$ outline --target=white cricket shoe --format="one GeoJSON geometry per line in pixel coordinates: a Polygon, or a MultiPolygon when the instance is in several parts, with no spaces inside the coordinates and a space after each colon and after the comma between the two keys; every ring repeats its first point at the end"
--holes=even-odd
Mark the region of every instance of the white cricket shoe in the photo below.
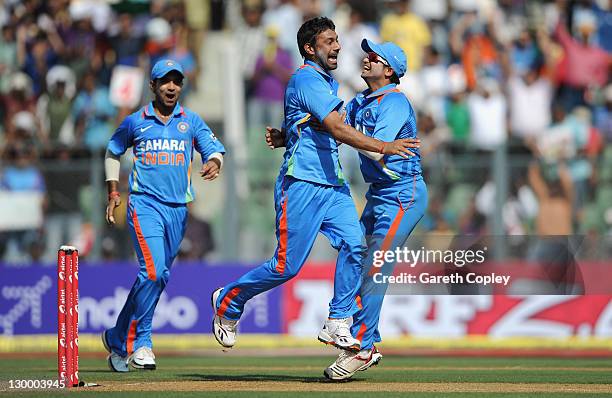
{"type": "Polygon", "coordinates": [[[356,352],[360,350],[361,342],[353,337],[350,331],[350,318],[345,318],[343,319],[327,319],[323,327],[318,336],[318,340],[326,344],[333,345],[340,349],[354,351],[356,352]]]}
{"type": "Polygon", "coordinates": [[[104,347],[109,354],[107,357],[107,362],[110,369],[115,372],[128,372],[129,368],[127,362],[127,357],[123,357],[113,352],[112,351],[107,341],[106,336],[107,331],[105,329],[102,334],[102,340],[104,347]]]}
{"type": "Polygon", "coordinates": [[[358,352],[342,351],[336,361],[324,370],[324,375],[327,379],[334,380],[344,380],[350,378],[358,371],[364,371],[373,366],[378,364],[382,357],[382,356],[375,346],[370,349],[365,349],[358,352]]]}
{"type": "Polygon", "coordinates": [[[212,324],[212,331],[215,338],[220,345],[226,348],[230,348],[234,346],[236,341],[236,332],[238,321],[236,320],[230,320],[217,315],[217,309],[216,302],[223,288],[219,288],[212,293],[211,302],[214,316],[212,324]]]}
{"type": "Polygon", "coordinates": [[[156,370],[155,356],[153,352],[149,347],[144,346],[137,349],[133,354],[128,357],[128,362],[132,367],[137,369],[152,370],[156,370]]]}

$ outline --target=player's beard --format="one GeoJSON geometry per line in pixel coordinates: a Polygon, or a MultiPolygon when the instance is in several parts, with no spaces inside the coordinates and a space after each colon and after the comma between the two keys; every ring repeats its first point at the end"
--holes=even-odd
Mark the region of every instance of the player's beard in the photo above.
{"type": "Polygon", "coordinates": [[[329,58],[330,52],[324,53],[323,50],[317,50],[315,53],[316,62],[322,67],[326,70],[333,70],[337,69],[337,55],[336,58],[336,62],[332,64],[329,63],[329,58]]]}

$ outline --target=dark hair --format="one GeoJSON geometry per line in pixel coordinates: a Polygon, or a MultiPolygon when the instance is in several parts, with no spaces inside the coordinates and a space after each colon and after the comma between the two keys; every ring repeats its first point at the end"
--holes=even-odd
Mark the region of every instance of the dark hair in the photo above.
{"type": "Polygon", "coordinates": [[[307,53],[305,52],[304,47],[307,44],[314,46],[318,35],[323,32],[329,29],[335,31],[335,26],[332,20],[326,17],[315,17],[303,23],[300,28],[297,34],[297,42],[299,49],[301,55],[305,58],[307,57],[307,53]]]}
{"type": "Polygon", "coordinates": [[[396,84],[400,84],[400,80],[398,76],[394,71],[393,75],[390,78],[391,83],[396,84]]]}

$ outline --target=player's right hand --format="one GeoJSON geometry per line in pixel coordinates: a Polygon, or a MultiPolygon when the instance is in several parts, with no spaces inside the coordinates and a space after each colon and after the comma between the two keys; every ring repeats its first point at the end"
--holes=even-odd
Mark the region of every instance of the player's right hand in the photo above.
{"type": "Polygon", "coordinates": [[[285,141],[285,137],[281,130],[267,126],[266,129],[266,133],[265,137],[267,146],[271,149],[274,149],[286,146],[285,141]]]}
{"type": "Polygon", "coordinates": [[[408,149],[411,148],[420,148],[420,138],[410,138],[408,139],[399,139],[392,142],[385,143],[383,148],[382,153],[386,155],[398,155],[404,158],[415,156],[413,152],[408,149]]]}
{"type": "Polygon", "coordinates": [[[106,220],[109,225],[114,225],[115,223],[114,210],[121,204],[121,200],[119,196],[109,198],[108,204],[106,210],[106,220]]]}

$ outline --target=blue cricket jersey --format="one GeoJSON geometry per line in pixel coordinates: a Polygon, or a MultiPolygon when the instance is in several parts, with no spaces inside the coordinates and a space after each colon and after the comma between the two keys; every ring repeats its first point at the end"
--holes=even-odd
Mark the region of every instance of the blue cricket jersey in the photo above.
{"type": "MultiPolygon", "coordinates": [[[[406,96],[397,89],[395,84],[390,84],[372,92],[368,89],[359,94],[349,102],[346,108],[346,122],[368,136],[386,142],[390,142],[397,139],[416,138],[417,134],[416,118],[414,110],[406,96]]],[[[408,181],[408,177],[421,174],[420,154],[419,149],[411,148],[415,156],[406,159],[398,155],[386,155],[378,162],[360,153],[360,166],[364,179],[368,183],[380,183],[400,181],[404,180],[408,181]]]]}
{"type": "Polygon", "coordinates": [[[337,97],[338,84],[331,75],[314,62],[306,61],[292,76],[285,91],[284,104],[284,126],[286,130],[287,140],[286,150],[280,174],[292,176],[297,179],[333,186],[342,186],[345,182],[341,167],[338,158],[337,142],[328,132],[314,130],[307,122],[312,116],[322,122],[332,111],[337,110],[342,106],[343,101],[337,97]]]}
{"type": "Polygon", "coordinates": [[[225,153],[225,149],[202,119],[195,113],[177,103],[169,121],[165,125],[155,114],[152,102],[126,117],[113,135],[106,149],[117,156],[124,154],[129,147],[133,147],[134,159],[133,170],[129,177],[130,193],[146,193],[165,203],[182,204],[190,202],[195,198],[191,183],[191,171],[194,149],[200,153],[205,162],[212,153],[225,153]]]}

